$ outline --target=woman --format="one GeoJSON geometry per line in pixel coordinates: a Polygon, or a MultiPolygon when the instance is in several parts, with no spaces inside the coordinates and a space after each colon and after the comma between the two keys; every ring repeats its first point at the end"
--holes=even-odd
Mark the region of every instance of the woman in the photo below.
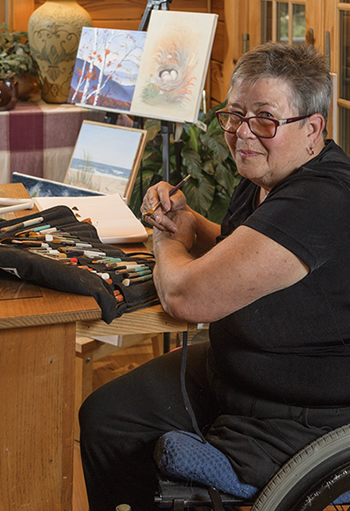
{"type": "MultiPolygon", "coordinates": [[[[163,205],[148,221],[154,226],[155,282],[163,306],[171,315],[195,322],[210,322],[210,343],[189,346],[187,363],[186,384],[198,425],[208,441],[226,455],[239,481],[260,489],[279,467],[298,450],[328,430],[350,422],[350,323],[349,319],[350,281],[350,160],[334,142],[326,140],[326,124],[331,95],[331,82],[325,59],[311,47],[294,47],[270,42],[243,55],[233,72],[227,107],[218,117],[242,180],[234,193],[221,228],[189,209],[182,193],[178,192],[169,199],[170,184],[160,183],[148,190],[141,208],[143,215],[160,199],[163,205]]],[[[117,503],[128,502],[134,511],[151,510],[156,485],[152,457],[157,439],[170,430],[194,431],[182,401],[179,381],[180,353],[174,352],[153,360],[105,386],[88,398],[81,410],[81,448],[91,511],[112,510],[117,503]]]]}

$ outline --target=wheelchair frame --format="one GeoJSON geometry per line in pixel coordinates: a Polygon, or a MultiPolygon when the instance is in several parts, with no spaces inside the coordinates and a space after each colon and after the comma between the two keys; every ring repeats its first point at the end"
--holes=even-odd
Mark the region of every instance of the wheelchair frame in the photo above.
{"type": "Polygon", "coordinates": [[[251,507],[251,511],[330,511],[335,510],[350,511],[350,492],[347,504],[335,504],[336,499],[350,490],[350,425],[346,425],[330,432],[315,440],[296,454],[279,470],[262,490],[254,502],[245,501],[219,492],[213,488],[208,489],[191,483],[184,483],[172,481],[160,481],[159,492],[155,499],[156,506],[160,509],[171,509],[175,511],[180,511],[191,508],[202,508],[223,511],[227,509],[233,511],[251,507]]]}

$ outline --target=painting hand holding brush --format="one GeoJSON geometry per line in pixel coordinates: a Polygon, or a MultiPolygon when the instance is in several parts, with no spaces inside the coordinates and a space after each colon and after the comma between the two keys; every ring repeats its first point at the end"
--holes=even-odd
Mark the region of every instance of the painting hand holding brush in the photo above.
{"type": "Polygon", "coordinates": [[[190,173],[174,187],[170,187],[168,183],[163,182],[159,183],[153,187],[153,191],[150,197],[150,202],[152,201],[151,207],[145,211],[145,206],[143,205],[141,210],[143,219],[152,225],[154,225],[161,230],[166,230],[175,231],[176,229],[174,225],[171,221],[167,222],[163,215],[171,210],[175,211],[182,208],[186,203],[186,200],[183,195],[178,197],[176,202],[172,200],[170,202],[170,197],[174,196],[176,193],[191,176],[190,173]]]}

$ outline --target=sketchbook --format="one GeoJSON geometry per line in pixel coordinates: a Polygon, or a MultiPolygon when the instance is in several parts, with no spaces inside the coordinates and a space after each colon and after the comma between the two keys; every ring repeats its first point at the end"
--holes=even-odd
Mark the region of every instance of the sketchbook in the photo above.
{"type": "Polygon", "coordinates": [[[154,10],[151,14],[147,32],[135,32],[143,35],[142,41],[134,41],[135,33],[116,30],[103,30],[94,28],[84,28],[82,33],[68,101],[80,106],[175,122],[184,122],[197,123],[201,101],[218,19],[217,14],[154,10]],[[120,61],[116,61],[116,54],[120,61]]]}
{"type": "Polygon", "coordinates": [[[126,204],[120,194],[110,194],[110,195],[86,197],[35,197],[34,200],[40,212],[41,211],[59,205],[64,205],[69,207],[73,212],[78,220],[90,219],[92,224],[96,229],[100,240],[104,243],[134,243],[146,241],[148,236],[145,228],[126,204]]]}

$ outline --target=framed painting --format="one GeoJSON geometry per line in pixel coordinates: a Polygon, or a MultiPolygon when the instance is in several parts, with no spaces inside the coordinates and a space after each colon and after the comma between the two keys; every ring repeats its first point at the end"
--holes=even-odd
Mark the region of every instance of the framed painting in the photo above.
{"type": "Polygon", "coordinates": [[[89,121],[83,121],[64,182],[69,185],[99,192],[105,194],[112,194],[119,193],[128,203],[130,198],[136,177],[141,161],[146,142],[147,130],[129,128],[108,124],[89,121]]]}

